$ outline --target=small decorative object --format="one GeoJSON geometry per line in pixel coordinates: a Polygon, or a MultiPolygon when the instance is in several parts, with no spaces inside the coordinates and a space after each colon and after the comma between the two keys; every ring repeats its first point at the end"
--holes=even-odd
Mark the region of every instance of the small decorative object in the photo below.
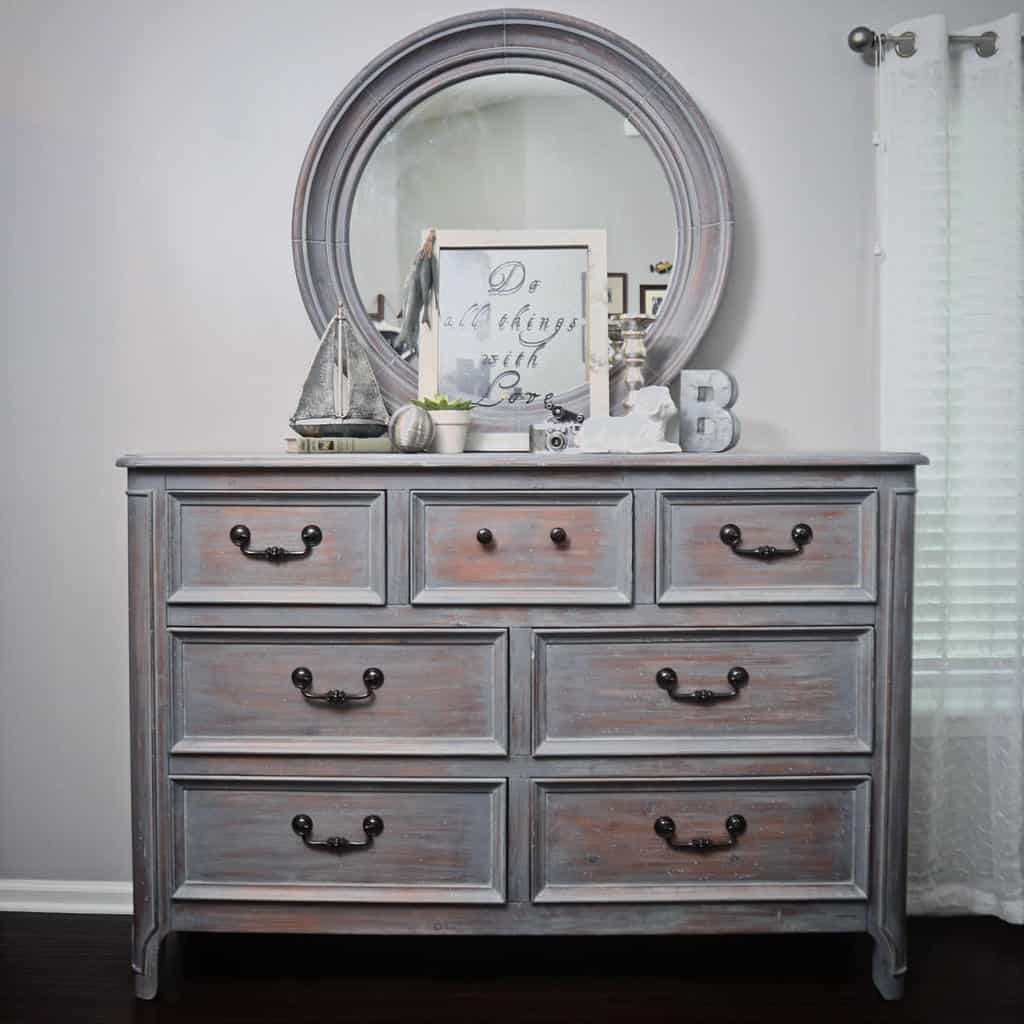
{"type": "Polygon", "coordinates": [[[673,268],[673,263],[670,261],[662,260],[650,265],[650,271],[659,274],[669,274],[673,268]]]}
{"type": "Polygon", "coordinates": [[[721,370],[684,370],[679,374],[678,391],[679,417],[679,443],[682,450],[689,452],[722,452],[733,448],[740,439],[740,422],[731,409],[738,397],[738,385],[731,375],[721,370]]]}
{"type": "Polygon", "coordinates": [[[628,305],[628,274],[623,272],[607,272],[607,303],[609,316],[621,315],[625,313],[628,305]]]}
{"type": "Polygon", "coordinates": [[[680,446],[665,440],[667,424],[676,411],[668,389],[663,386],[642,387],[633,393],[630,411],[626,415],[618,417],[605,416],[593,417],[583,425],[580,438],[581,449],[587,452],[646,453],[679,452],[680,446]]]}
{"type": "Polygon", "coordinates": [[[366,453],[370,454],[393,453],[397,450],[387,435],[376,437],[294,437],[285,439],[285,451],[295,454],[353,454],[366,453]]]}
{"type": "Polygon", "coordinates": [[[652,316],[641,314],[625,314],[617,319],[620,329],[619,351],[625,367],[624,381],[627,392],[622,404],[626,411],[630,409],[634,393],[645,386],[646,347],[645,340],[646,332],[654,321],[652,316]]]}
{"type": "Polygon", "coordinates": [[[435,438],[435,424],[429,412],[415,404],[411,403],[399,408],[392,413],[388,429],[388,433],[392,443],[399,451],[406,453],[417,453],[429,450],[435,438]]]}
{"type": "Polygon", "coordinates": [[[546,401],[545,406],[551,412],[547,419],[530,427],[530,450],[556,452],[578,447],[580,430],[585,419],[584,415],[546,401]]]}
{"type": "Polygon", "coordinates": [[[640,288],[640,309],[643,314],[653,317],[657,316],[668,289],[668,285],[656,284],[642,284],[640,288]]]}
{"type": "Polygon", "coordinates": [[[295,432],[304,437],[378,437],[386,433],[388,418],[377,381],[361,344],[356,338],[341,304],[328,324],[323,334],[290,425],[295,432]]]}
{"type": "Polygon", "coordinates": [[[467,400],[451,399],[446,395],[439,394],[432,397],[417,400],[413,404],[428,413],[435,426],[435,434],[432,450],[442,454],[459,454],[464,451],[472,414],[473,403],[467,400]]]}
{"type": "Polygon", "coordinates": [[[476,409],[501,413],[516,432],[503,433],[475,429],[468,442],[473,450],[528,450],[528,426],[536,419],[545,399],[557,396],[590,403],[588,414],[609,411],[605,230],[438,230],[434,233],[433,256],[435,263],[434,314],[423,322],[419,340],[419,395],[424,396],[439,392],[470,401],[476,409]]]}
{"type": "Polygon", "coordinates": [[[434,304],[437,269],[434,247],[436,239],[436,231],[430,228],[412,264],[404,286],[402,325],[392,345],[404,360],[418,355],[420,323],[432,327],[431,315],[434,304]]]}

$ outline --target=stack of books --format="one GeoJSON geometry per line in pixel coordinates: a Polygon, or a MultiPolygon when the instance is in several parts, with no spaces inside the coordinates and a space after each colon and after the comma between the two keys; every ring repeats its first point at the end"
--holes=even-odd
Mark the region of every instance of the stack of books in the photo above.
{"type": "Polygon", "coordinates": [[[285,439],[285,450],[290,453],[328,453],[332,454],[345,453],[394,453],[399,452],[385,433],[381,437],[369,438],[347,437],[290,437],[285,439]]]}

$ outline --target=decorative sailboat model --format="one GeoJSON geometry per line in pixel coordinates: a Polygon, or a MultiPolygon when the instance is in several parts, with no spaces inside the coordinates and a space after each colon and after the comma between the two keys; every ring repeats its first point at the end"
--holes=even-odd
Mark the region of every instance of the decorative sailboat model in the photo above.
{"type": "Polygon", "coordinates": [[[341,304],[326,327],[304,385],[298,405],[289,423],[295,432],[306,437],[379,437],[387,430],[388,415],[376,380],[364,349],[357,338],[341,304]]]}

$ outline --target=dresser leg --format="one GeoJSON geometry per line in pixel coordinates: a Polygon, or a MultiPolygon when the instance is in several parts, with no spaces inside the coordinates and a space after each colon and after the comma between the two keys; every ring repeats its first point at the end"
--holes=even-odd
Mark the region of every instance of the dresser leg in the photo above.
{"type": "Polygon", "coordinates": [[[872,971],[874,984],[884,999],[889,1000],[897,1000],[902,999],[904,994],[905,962],[903,966],[896,966],[893,953],[888,944],[883,940],[875,938],[872,961],[872,971]]]}
{"type": "Polygon", "coordinates": [[[159,981],[159,971],[163,938],[155,933],[145,944],[139,956],[133,966],[135,973],[135,995],[137,999],[152,1000],[157,996],[159,981]]]}

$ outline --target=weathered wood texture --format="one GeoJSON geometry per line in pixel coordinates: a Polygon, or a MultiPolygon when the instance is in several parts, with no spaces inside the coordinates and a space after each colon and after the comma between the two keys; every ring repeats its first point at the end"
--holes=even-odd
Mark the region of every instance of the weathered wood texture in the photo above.
{"type": "Polygon", "coordinates": [[[159,562],[155,550],[155,491],[139,478],[127,493],[130,634],[129,644],[131,743],[131,793],[133,894],[132,967],[138,979],[138,994],[146,999],[155,996],[160,943],[167,921],[160,912],[165,896],[160,876],[162,857],[160,834],[161,820],[155,801],[162,786],[161,753],[155,729],[158,700],[156,688],[157,586],[154,573],[159,562]]]}
{"type": "Polygon", "coordinates": [[[174,753],[267,753],[501,756],[507,752],[507,635],[505,630],[409,630],[308,632],[196,630],[173,630],[172,673],[175,715],[174,753]],[[337,688],[355,696],[372,691],[372,699],[341,704],[307,700],[292,680],[293,669],[307,667],[313,675],[312,692],[320,694],[337,688]],[[368,668],[379,668],[385,680],[377,690],[367,691],[362,676],[368,668]]]}
{"type": "Polygon", "coordinates": [[[909,606],[914,456],[702,458],[533,456],[130,459],[130,516],[133,832],[136,893],[134,958],[140,997],[156,994],[160,942],[178,929],[499,934],[869,930],[876,941],[875,980],[885,996],[898,996],[905,967],[905,866],[910,634],[909,606]],[[279,564],[245,558],[227,536],[236,521],[251,527],[254,546],[297,546],[302,526],[317,521],[326,539],[309,557],[279,564]],[[815,537],[799,556],[763,563],[737,556],[717,536],[728,520],[742,527],[745,544],[785,544],[795,522],[809,522],[815,537]],[[378,813],[386,826],[371,848],[339,854],[306,847],[290,825],[296,813],[314,818],[314,837],[362,838],[362,818],[378,813]],[[725,838],[724,818],[738,812],[749,822],[734,847],[700,853],[672,849],[652,830],[655,816],[672,816],[680,837],[725,838]],[[385,680],[372,701],[341,707],[309,703],[290,680],[300,665],[313,673],[313,691],[362,692],[362,671],[380,667],[385,680]],[[653,678],[661,667],[677,671],[680,689],[729,690],[726,673],[738,665],[750,675],[735,698],[708,704],[676,702],[653,678]],[[493,545],[478,543],[480,528],[492,530],[493,545]]]}
{"type": "Polygon", "coordinates": [[[411,586],[413,604],[627,604],[632,602],[633,564],[632,494],[627,492],[538,492],[433,493],[417,491],[412,494],[411,586]],[[563,531],[565,540],[554,540],[552,531],[563,531]],[[480,530],[489,531],[490,540],[481,540],[480,530]]]}
{"type": "Polygon", "coordinates": [[[384,605],[385,579],[384,493],[305,493],[285,494],[180,492],[169,495],[172,548],[170,601],[212,603],[295,603],[384,605]],[[252,533],[251,549],[262,550],[273,545],[301,553],[305,547],[299,538],[305,525],[317,525],[324,539],[304,557],[275,562],[246,556],[229,538],[234,525],[246,525],[252,533]]]}
{"type": "Polygon", "coordinates": [[[659,601],[666,603],[743,602],[820,602],[875,601],[876,593],[877,494],[873,491],[847,493],[837,490],[816,492],[671,492],[662,494],[659,522],[659,601]],[[741,529],[743,550],[767,544],[783,550],[794,550],[793,527],[805,523],[813,532],[813,538],[795,555],[766,561],[742,556],[721,540],[720,531],[728,523],[741,529]]]}
{"type": "Polygon", "coordinates": [[[876,986],[887,999],[901,998],[907,969],[906,902],[912,671],[912,624],[915,491],[910,487],[897,487],[883,491],[882,582],[880,633],[883,642],[878,646],[876,697],[877,715],[875,762],[873,775],[874,799],[879,808],[873,834],[872,887],[869,929],[875,940],[873,974],[876,986]]]}
{"type": "Polygon", "coordinates": [[[236,781],[193,779],[175,781],[176,834],[175,899],[221,899],[330,902],[473,903],[503,902],[505,889],[505,784],[497,780],[472,780],[236,781]],[[367,847],[341,852],[306,846],[290,825],[295,815],[308,815],[314,822],[313,840],[339,836],[358,843],[366,840],[361,823],[372,814],[384,820],[383,832],[367,847]]]}
{"type": "Polygon", "coordinates": [[[792,779],[731,780],[727,782],[648,780],[586,781],[541,780],[536,783],[534,812],[536,854],[533,898],[543,902],[621,902],[681,900],[864,899],[867,885],[868,779],[792,779]],[[664,815],[673,819],[679,842],[702,837],[718,842],[729,839],[724,823],[733,814],[743,815],[747,826],[730,847],[697,850],[672,848],[654,829],[655,820],[664,815]]]}
{"type": "Polygon", "coordinates": [[[588,469],[603,473],[626,470],[669,470],[675,474],[696,470],[764,468],[774,470],[823,469],[830,472],[853,468],[874,469],[908,467],[927,464],[928,458],[918,453],[866,451],[761,453],[751,452],[664,454],[602,454],[575,452],[557,453],[467,453],[459,455],[417,454],[289,454],[278,452],[227,453],[207,452],[132,453],[121,456],[116,463],[121,468],[172,470],[176,469],[263,471],[274,469],[331,471],[350,473],[354,470],[407,472],[411,470],[495,470],[501,473],[508,469],[588,469]]]}
{"type": "Polygon", "coordinates": [[[871,751],[873,636],[871,629],[849,629],[720,631],[646,630],[535,631],[535,752],[539,756],[630,754],[635,755],[705,753],[854,753],[871,751]],[[681,694],[704,688],[726,698],[706,703],[674,700],[656,681],[657,672],[667,666],[677,672],[681,694]],[[734,691],[726,679],[732,668],[744,668],[750,679],[734,691]]]}

